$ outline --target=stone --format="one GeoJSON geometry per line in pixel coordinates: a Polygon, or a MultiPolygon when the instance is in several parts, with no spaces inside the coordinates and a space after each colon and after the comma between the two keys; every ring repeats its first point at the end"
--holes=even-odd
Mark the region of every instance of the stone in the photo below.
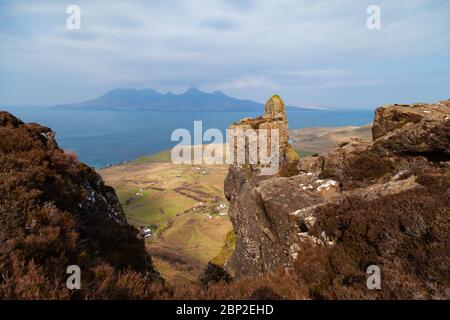
{"type": "MultiPolygon", "coordinates": [[[[365,254],[354,255],[354,248],[345,246],[355,240],[355,245],[373,249],[374,254],[368,260],[384,261],[387,266],[385,286],[395,287],[399,297],[422,297],[423,291],[427,297],[449,297],[450,287],[444,282],[446,269],[433,266],[450,265],[450,258],[442,256],[442,248],[450,248],[449,227],[444,221],[450,219],[448,182],[450,177],[450,100],[432,104],[392,105],[377,108],[373,126],[373,142],[352,138],[340,144],[330,152],[317,157],[309,157],[299,160],[293,174],[286,176],[261,176],[257,174],[257,167],[244,168],[237,165],[231,165],[225,182],[225,194],[230,203],[229,214],[236,236],[236,245],[228,266],[230,272],[238,278],[274,272],[282,268],[293,269],[297,262],[307,260],[311,254],[319,255],[324,252],[314,248],[326,247],[329,253],[339,258],[328,263],[335,263],[365,254]],[[427,271],[420,274],[412,274],[398,263],[410,263],[408,254],[403,255],[404,247],[436,261],[427,265],[427,271]],[[403,286],[395,281],[392,275],[402,275],[409,278],[409,282],[403,286]],[[434,230],[433,244],[428,245],[426,230],[434,230]],[[431,203],[411,206],[420,197],[431,203]],[[440,288],[436,288],[433,275],[438,275],[440,288]],[[436,208],[430,212],[426,209],[428,205],[436,208]],[[362,207],[367,208],[365,213],[360,211],[362,207]],[[441,224],[435,224],[434,219],[438,219],[441,224]],[[396,214],[390,217],[390,210],[396,214]]],[[[284,104],[276,96],[267,101],[264,116],[241,124],[253,127],[270,126],[288,128],[283,117],[284,104]]],[[[281,146],[285,152],[281,172],[289,162],[286,156],[289,144],[281,146]]],[[[368,294],[357,287],[353,287],[353,293],[368,294]]],[[[342,265],[332,265],[338,270],[346,267],[342,265]]],[[[359,263],[349,259],[346,264],[359,263]]]]}
{"type": "Polygon", "coordinates": [[[273,119],[273,120],[277,119],[281,120],[287,124],[287,121],[285,105],[280,96],[276,95],[274,95],[270,98],[269,98],[265,105],[264,112],[264,117],[269,119],[273,119]]]}
{"type": "MultiPolygon", "coordinates": [[[[280,158],[279,168],[282,168],[287,162],[298,162],[298,155],[288,142],[288,126],[285,106],[283,101],[278,95],[274,95],[266,102],[263,116],[252,119],[253,118],[243,118],[240,122],[232,124],[229,128],[229,132],[237,132],[237,130],[242,130],[242,132],[251,132],[248,130],[255,130],[257,134],[254,141],[246,137],[245,144],[245,154],[246,164],[250,164],[253,169],[257,170],[263,167],[259,161],[253,165],[248,161],[251,157],[249,153],[250,146],[252,143],[259,156],[260,148],[260,144],[256,145],[256,142],[262,129],[267,131],[267,154],[271,156],[271,134],[272,130],[278,130],[279,138],[278,147],[280,158]]],[[[236,163],[238,152],[238,146],[236,142],[233,149],[229,151],[234,153],[234,162],[236,163]]]]}

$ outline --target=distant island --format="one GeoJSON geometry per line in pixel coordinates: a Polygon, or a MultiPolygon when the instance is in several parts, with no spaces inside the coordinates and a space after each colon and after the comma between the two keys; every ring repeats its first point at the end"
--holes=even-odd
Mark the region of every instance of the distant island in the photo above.
{"type": "MultiPolygon", "coordinates": [[[[263,104],[249,100],[243,100],[228,96],[220,91],[215,91],[211,93],[204,92],[196,88],[192,87],[182,94],[175,94],[170,92],[163,94],[153,89],[135,89],[131,88],[127,89],[121,88],[115,89],[97,98],[83,102],[59,105],[53,106],[53,108],[69,110],[91,110],[95,111],[106,110],[147,111],[192,111],[196,112],[211,111],[259,111],[263,110],[263,104]]],[[[298,110],[313,110],[312,108],[300,107],[287,107],[298,110]]]]}

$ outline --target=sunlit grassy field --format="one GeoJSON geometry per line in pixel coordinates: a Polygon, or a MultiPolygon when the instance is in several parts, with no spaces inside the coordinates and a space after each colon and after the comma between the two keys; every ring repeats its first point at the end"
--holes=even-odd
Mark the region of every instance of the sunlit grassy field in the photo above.
{"type": "Polygon", "coordinates": [[[115,188],[124,209],[129,222],[139,228],[158,225],[157,233],[154,237],[146,239],[146,245],[153,258],[156,267],[166,280],[173,283],[185,283],[196,280],[201,274],[207,262],[216,256],[224,245],[227,233],[232,230],[232,226],[227,215],[221,216],[211,211],[217,211],[218,205],[227,203],[223,193],[223,182],[229,166],[223,165],[176,165],[166,161],[170,156],[169,151],[153,156],[143,157],[131,162],[101,170],[101,174],[107,183],[115,188]]]}

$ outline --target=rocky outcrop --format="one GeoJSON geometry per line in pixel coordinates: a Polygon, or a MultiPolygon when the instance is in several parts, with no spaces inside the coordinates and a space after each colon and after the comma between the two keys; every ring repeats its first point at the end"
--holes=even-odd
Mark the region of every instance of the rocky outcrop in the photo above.
{"type": "MultiPolygon", "coordinates": [[[[276,230],[270,226],[278,222],[267,216],[263,206],[262,197],[260,193],[264,181],[283,174],[289,175],[289,169],[296,168],[298,164],[298,156],[288,142],[288,129],[287,118],[284,104],[279,96],[273,96],[266,102],[264,115],[255,119],[244,119],[237,123],[231,125],[230,130],[240,129],[245,132],[247,130],[274,129],[279,131],[279,140],[278,151],[279,155],[278,170],[271,175],[261,175],[261,164],[239,164],[235,163],[231,165],[225,181],[225,195],[230,200],[230,217],[234,226],[247,226],[243,228],[234,227],[238,231],[235,249],[235,253],[227,265],[237,265],[236,268],[227,269],[237,276],[248,274],[261,274],[270,267],[258,262],[264,260],[260,255],[270,255],[273,259],[266,260],[273,266],[278,265],[281,261],[278,253],[281,249],[277,245],[282,243],[275,238],[278,234],[272,234],[271,230],[276,230]],[[235,259],[235,257],[247,257],[244,259],[235,259]],[[262,247],[269,250],[261,250],[262,247]]],[[[268,136],[267,146],[273,143],[268,136]]],[[[250,142],[246,141],[246,149],[250,142]]],[[[237,152],[236,145],[233,151],[237,152]]],[[[285,224],[285,220],[279,222],[285,224]]],[[[248,160],[248,154],[245,159],[248,160]]]]}
{"type": "MultiPolygon", "coordinates": [[[[26,124],[5,111],[0,114],[0,298],[54,298],[87,297],[95,291],[89,284],[102,272],[107,277],[114,277],[113,273],[129,270],[157,279],[158,275],[154,272],[151,259],[146,252],[143,240],[137,237],[137,230],[128,224],[114,189],[105,185],[102,179],[93,169],[78,161],[75,154],[60,150],[54,138],[55,134],[48,128],[32,123],[26,124]],[[65,286],[66,268],[70,265],[79,265],[83,275],[83,289],[70,292],[65,286]]],[[[97,279],[100,286],[102,281],[97,279]]]]}
{"type": "MultiPolygon", "coordinates": [[[[233,123],[228,130],[229,134],[230,145],[233,150],[230,150],[233,155],[233,163],[239,165],[239,167],[246,167],[261,174],[265,175],[264,170],[270,167],[283,168],[285,172],[286,169],[297,165],[298,161],[298,156],[292,147],[288,142],[288,126],[286,112],[284,103],[279,96],[274,95],[266,102],[265,107],[264,115],[254,119],[246,118],[237,123],[233,123]],[[270,163],[262,161],[262,155],[267,156],[267,160],[271,160],[270,163]],[[245,144],[245,150],[243,153],[239,146],[245,144]],[[239,162],[239,154],[241,151],[241,158],[246,161],[239,162]]],[[[273,174],[278,172],[277,168],[273,174]]]]}
{"type": "Polygon", "coordinates": [[[377,141],[375,145],[388,150],[396,154],[421,154],[431,159],[435,158],[437,161],[441,158],[446,159],[450,152],[450,100],[448,100],[429,105],[427,104],[415,104],[407,106],[401,105],[390,105],[379,108],[376,113],[373,129],[373,138],[377,141]]]}
{"type": "MultiPolygon", "coordinates": [[[[377,109],[373,126],[373,141],[364,141],[355,138],[340,144],[328,154],[303,159],[296,164],[295,170],[290,166],[288,175],[282,176],[288,162],[282,162],[279,172],[272,176],[260,176],[257,168],[232,165],[225,182],[225,193],[230,202],[230,215],[236,234],[236,248],[226,268],[237,277],[262,274],[280,269],[295,270],[313,297],[326,298],[450,298],[450,258],[447,253],[450,249],[450,100],[432,104],[397,105],[385,106],[377,109]],[[368,291],[366,285],[366,268],[373,264],[379,265],[384,275],[383,290],[368,291]]],[[[265,110],[275,110],[269,104],[265,110]]]]}

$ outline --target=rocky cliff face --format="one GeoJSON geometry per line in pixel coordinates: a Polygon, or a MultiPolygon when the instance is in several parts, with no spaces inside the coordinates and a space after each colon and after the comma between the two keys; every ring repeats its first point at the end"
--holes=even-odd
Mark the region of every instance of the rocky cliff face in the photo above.
{"type": "Polygon", "coordinates": [[[113,189],[105,185],[102,179],[94,170],[78,161],[75,155],[65,152],[59,148],[50,129],[33,123],[26,124],[5,111],[0,114],[0,298],[67,298],[75,294],[79,297],[87,297],[95,291],[94,287],[103,283],[97,276],[114,277],[115,273],[129,270],[156,278],[150,258],[146,253],[143,241],[137,237],[137,230],[128,224],[118,199],[113,189]],[[65,283],[67,265],[78,265],[82,272],[82,290],[74,292],[67,290],[65,283]],[[97,284],[93,284],[92,279],[98,279],[97,284]]]}
{"type": "MultiPolygon", "coordinates": [[[[450,183],[450,100],[432,104],[394,105],[377,108],[373,128],[373,138],[371,142],[352,139],[337,146],[330,153],[297,161],[283,161],[277,175],[261,176],[255,166],[231,165],[225,184],[225,193],[230,202],[230,215],[236,234],[236,247],[226,266],[229,271],[237,277],[253,275],[284,269],[296,272],[312,297],[327,298],[363,298],[372,297],[395,298],[450,298],[450,183]],[[371,265],[380,266],[382,273],[382,290],[368,291],[366,285],[366,268],[371,265]]],[[[287,145],[282,145],[283,159],[289,158],[287,145]]],[[[272,99],[267,103],[266,112],[271,109],[272,99]]],[[[259,121],[270,121],[267,115],[259,121]]],[[[282,109],[282,119],[287,117],[282,109]]]]}

